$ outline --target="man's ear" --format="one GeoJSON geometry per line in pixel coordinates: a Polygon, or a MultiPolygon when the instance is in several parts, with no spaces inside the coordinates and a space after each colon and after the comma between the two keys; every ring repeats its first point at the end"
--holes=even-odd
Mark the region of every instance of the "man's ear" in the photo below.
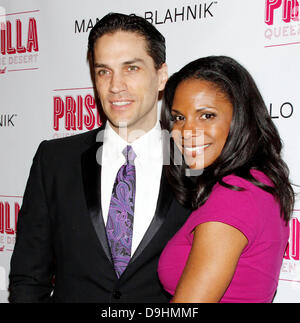
{"type": "Polygon", "coordinates": [[[159,91],[163,91],[165,87],[165,85],[168,79],[168,68],[166,63],[165,63],[159,68],[158,72],[159,82],[159,91]]]}

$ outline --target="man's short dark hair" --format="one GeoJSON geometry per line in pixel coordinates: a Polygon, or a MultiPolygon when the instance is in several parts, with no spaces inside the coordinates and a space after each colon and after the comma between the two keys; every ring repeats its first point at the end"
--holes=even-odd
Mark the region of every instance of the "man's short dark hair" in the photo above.
{"type": "Polygon", "coordinates": [[[94,61],[94,45],[97,39],[106,34],[113,33],[119,31],[133,32],[138,34],[144,38],[146,42],[147,46],[146,50],[153,60],[156,69],[159,69],[166,60],[165,38],[152,24],[145,19],[141,17],[134,15],[128,15],[117,13],[109,13],[100,20],[95,25],[90,32],[88,42],[88,48],[90,52],[93,63],[94,61]]]}

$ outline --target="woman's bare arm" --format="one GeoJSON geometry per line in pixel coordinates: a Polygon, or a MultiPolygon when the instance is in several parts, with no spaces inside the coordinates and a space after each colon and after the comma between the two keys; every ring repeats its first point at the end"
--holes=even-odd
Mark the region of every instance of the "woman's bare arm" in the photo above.
{"type": "Polygon", "coordinates": [[[210,303],[217,302],[221,299],[233,277],[239,258],[248,241],[242,232],[232,226],[219,222],[207,222],[198,225],[194,231],[194,238],[192,248],[185,268],[178,285],[174,296],[171,302],[180,303],[208,302],[210,303]]]}

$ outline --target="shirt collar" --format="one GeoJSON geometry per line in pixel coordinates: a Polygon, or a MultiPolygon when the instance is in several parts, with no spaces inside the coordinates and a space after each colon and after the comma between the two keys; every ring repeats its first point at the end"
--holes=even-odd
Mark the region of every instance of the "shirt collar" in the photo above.
{"type": "Polygon", "coordinates": [[[105,127],[104,138],[104,143],[108,150],[110,158],[117,159],[124,159],[122,151],[127,145],[131,145],[133,149],[137,156],[136,161],[146,163],[152,162],[154,160],[162,158],[162,146],[161,135],[162,137],[160,122],[158,120],[153,128],[133,142],[129,143],[116,133],[112,128],[108,120],[105,127]]]}

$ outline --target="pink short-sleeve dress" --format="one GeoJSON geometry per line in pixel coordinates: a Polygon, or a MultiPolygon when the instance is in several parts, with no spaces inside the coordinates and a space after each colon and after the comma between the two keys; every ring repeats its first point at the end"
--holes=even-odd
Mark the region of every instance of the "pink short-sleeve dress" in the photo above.
{"type": "MultiPolygon", "coordinates": [[[[177,285],[182,274],[193,243],[193,229],[202,223],[209,222],[221,222],[237,228],[247,237],[248,243],[240,257],[232,280],[220,301],[224,303],[265,303],[272,302],[278,283],[281,266],[289,235],[289,227],[280,216],[280,207],[272,195],[244,179],[234,175],[230,175],[223,178],[226,183],[244,188],[244,191],[234,191],[219,184],[215,185],[206,203],[191,214],[183,226],[167,244],[160,258],[158,268],[158,274],[162,284],[167,292],[174,296],[177,285]]],[[[252,174],[256,179],[265,184],[270,185],[270,181],[261,171],[252,170],[252,174]]]]}

